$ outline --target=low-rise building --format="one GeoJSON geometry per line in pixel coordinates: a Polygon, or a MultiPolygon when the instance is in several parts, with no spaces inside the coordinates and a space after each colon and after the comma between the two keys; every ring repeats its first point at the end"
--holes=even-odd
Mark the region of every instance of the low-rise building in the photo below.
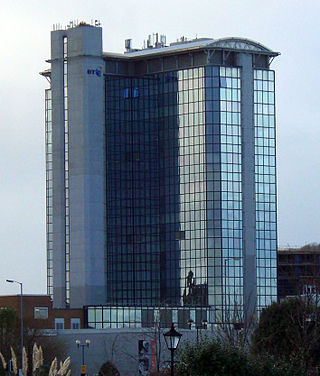
{"type": "Polygon", "coordinates": [[[298,248],[278,249],[278,297],[281,299],[291,296],[311,294],[319,294],[320,290],[320,244],[311,244],[298,248]]]}
{"type": "MultiPolygon", "coordinates": [[[[84,327],[84,315],[82,309],[56,309],[52,308],[52,301],[49,295],[23,295],[23,318],[26,325],[33,329],[80,329],[84,327]]],[[[0,296],[0,308],[12,308],[17,311],[19,317],[20,319],[20,311],[21,295],[7,295],[5,296],[0,296]]]]}

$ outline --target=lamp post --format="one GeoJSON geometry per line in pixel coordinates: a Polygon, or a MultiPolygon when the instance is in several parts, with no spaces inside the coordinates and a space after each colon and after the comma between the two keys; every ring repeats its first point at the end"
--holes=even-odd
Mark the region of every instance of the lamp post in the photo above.
{"type": "MultiPolygon", "coordinates": [[[[23,359],[23,286],[22,282],[17,281],[15,280],[7,279],[6,282],[11,283],[16,283],[20,285],[20,329],[21,353],[21,373],[22,375],[23,359]]],[[[19,372],[20,374],[20,369],[19,372]]]]}
{"type": "Polygon", "coordinates": [[[207,329],[208,321],[207,319],[203,319],[201,324],[202,324],[201,330],[202,329],[207,329]]]}
{"type": "Polygon", "coordinates": [[[171,329],[167,332],[163,334],[168,350],[170,350],[171,354],[171,376],[174,376],[174,352],[177,348],[179,344],[182,334],[176,331],[174,327],[174,324],[172,323],[171,329]]]}
{"type": "MultiPolygon", "coordinates": [[[[190,318],[187,323],[188,323],[188,326],[190,330],[192,329],[192,325],[194,322],[194,320],[190,318]]],[[[196,326],[197,334],[197,344],[199,343],[198,332],[198,326],[196,326]]]]}
{"type": "MultiPolygon", "coordinates": [[[[203,319],[201,323],[201,325],[196,325],[197,345],[199,344],[199,331],[200,329],[200,334],[202,329],[206,329],[208,324],[208,323],[207,319],[203,319]]],[[[190,330],[192,329],[192,324],[195,322],[193,321],[195,320],[189,319],[187,323],[190,330]]],[[[202,339],[202,335],[200,335],[201,339],[202,339]]]]}
{"type": "MultiPolygon", "coordinates": [[[[228,258],[225,258],[224,261],[224,300],[225,300],[223,305],[224,311],[224,315],[223,320],[225,324],[226,320],[226,314],[228,314],[230,315],[230,293],[228,293],[228,306],[227,303],[227,282],[229,283],[230,276],[229,273],[229,266],[230,268],[229,262],[230,260],[237,261],[241,260],[241,258],[239,257],[232,257],[228,258]]],[[[233,296],[234,298],[234,293],[233,296]]],[[[229,318],[230,321],[230,317],[229,318]]]]}
{"type": "Polygon", "coordinates": [[[90,345],[90,340],[88,339],[86,339],[84,345],[83,343],[82,345],[80,340],[76,340],[75,342],[78,348],[82,347],[82,360],[81,375],[85,375],[86,374],[86,370],[84,354],[84,350],[87,346],[88,349],[90,345]]]}
{"type": "Polygon", "coordinates": [[[202,329],[206,329],[207,327],[208,321],[205,319],[203,319],[201,323],[201,325],[197,326],[196,325],[197,333],[197,344],[199,344],[199,329],[200,331],[200,337],[202,342],[202,329]]]}

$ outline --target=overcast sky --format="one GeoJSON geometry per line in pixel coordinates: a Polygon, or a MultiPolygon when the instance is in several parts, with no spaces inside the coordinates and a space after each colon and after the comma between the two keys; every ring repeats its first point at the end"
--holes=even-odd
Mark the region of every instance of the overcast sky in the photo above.
{"type": "Polygon", "coordinates": [[[319,190],[320,134],[319,130],[320,122],[319,89],[320,79],[319,0],[271,0],[265,1],[241,0],[164,0],[156,2],[143,0],[111,1],[57,0],[53,1],[35,0],[0,0],[0,180],[0,250],[1,254],[0,271],[0,294],[14,294],[19,292],[18,286],[5,283],[6,277],[23,281],[25,293],[46,293],[45,204],[44,104],[44,89],[48,87],[46,80],[37,73],[50,67],[45,61],[50,57],[50,32],[54,23],[68,24],[70,20],[89,21],[97,18],[103,26],[104,51],[123,52],[125,38],[132,38],[134,47],[141,47],[148,34],[155,32],[167,35],[167,42],[171,42],[184,35],[188,38],[203,37],[219,38],[237,36],[255,40],[282,54],[272,62],[272,68],[276,70],[278,169],[278,225],[280,246],[297,246],[320,241],[320,199],[319,190]]]}

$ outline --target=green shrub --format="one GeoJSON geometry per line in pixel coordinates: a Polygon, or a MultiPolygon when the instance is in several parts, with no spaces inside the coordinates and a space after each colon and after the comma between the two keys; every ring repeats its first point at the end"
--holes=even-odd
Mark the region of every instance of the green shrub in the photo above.
{"type": "Polygon", "coordinates": [[[99,372],[99,376],[120,376],[120,374],[116,367],[114,366],[112,362],[108,361],[107,361],[101,365],[99,372]]]}
{"type": "Polygon", "coordinates": [[[279,360],[284,360],[288,363],[294,363],[296,366],[303,365],[307,368],[319,364],[320,358],[320,309],[312,298],[291,298],[278,303],[274,302],[269,306],[262,310],[258,325],[254,331],[252,337],[252,351],[257,354],[268,354],[279,360]]]}
{"type": "Polygon", "coordinates": [[[177,370],[179,376],[305,376],[306,373],[301,369],[292,366],[283,362],[277,362],[269,356],[255,356],[243,350],[231,345],[225,343],[219,340],[212,340],[207,342],[203,342],[199,345],[186,345],[184,349],[179,352],[177,370]]]}

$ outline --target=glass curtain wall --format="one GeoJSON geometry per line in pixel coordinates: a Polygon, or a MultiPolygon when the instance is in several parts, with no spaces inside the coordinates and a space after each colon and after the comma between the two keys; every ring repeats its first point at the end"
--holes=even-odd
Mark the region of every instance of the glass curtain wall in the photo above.
{"type": "MultiPolygon", "coordinates": [[[[108,306],[85,306],[86,314],[86,323],[89,328],[99,329],[106,328],[153,328],[155,323],[160,325],[161,328],[169,328],[173,322],[177,328],[190,329],[188,322],[190,317],[200,330],[201,320],[213,316],[214,311],[209,308],[206,309],[202,307],[172,307],[169,311],[167,308],[157,307],[158,308],[148,306],[142,307],[130,307],[108,306]]],[[[207,329],[214,327],[214,322],[208,321],[207,329]]],[[[193,325],[193,330],[196,325],[193,325]]]]}
{"type": "Polygon", "coordinates": [[[276,178],[275,155],[275,110],[274,87],[274,71],[262,70],[254,70],[254,114],[255,136],[255,185],[256,207],[257,277],[258,298],[257,307],[259,311],[277,298],[277,239],[276,216],[276,178]]]}
{"type": "Polygon", "coordinates": [[[53,299],[53,224],[52,201],[53,192],[52,169],[52,103],[51,90],[49,89],[45,91],[45,132],[46,154],[46,223],[47,229],[46,233],[47,239],[46,238],[47,246],[47,292],[53,299]]]}
{"type": "Polygon", "coordinates": [[[205,137],[205,117],[204,113],[205,105],[205,95],[204,68],[195,68],[178,71],[178,105],[179,127],[179,168],[178,172],[180,180],[179,188],[180,192],[179,205],[180,239],[181,259],[180,257],[182,303],[186,306],[208,306],[207,255],[206,230],[206,180],[205,137]]]}
{"type": "Polygon", "coordinates": [[[221,320],[226,320],[242,312],[243,295],[242,246],[242,214],[241,167],[241,88],[240,69],[234,68],[208,66],[206,70],[206,145],[207,167],[207,204],[208,226],[208,265],[209,287],[209,304],[216,308],[216,317],[221,320]]]}
{"type": "Polygon", "coordinates": [[[204,99],[204,68],[196,68],[173,72],[134,78],[108,77],[106,85],[107,187],[107,292],[109,304],[130,305],[192,305],[207,306],[208,302],[206,227],[206,193],[204,99]]]}
{"type": "Polygon", "coordinates": [[[160,298],[159,305],[181,305],[180,292],[180,271],[179,267],[180,251],[180,244],[185,238],[185,233],[183,227],[181,227],[179,217],[179,200],[180,194],[179,181],[179,137],[178,108],[178,76],[177,72],[171,72],[154,76],[158,81],[159,137],[159,152],[160,178],[159,185],[160,189],[159,193],[160,223],[160,248],[161,252],[160,259],[160,298]]]}
{"type": "Polygon", "coordinates": [[[240,76],[241,70],[238,68],[230,68],[220,67],[220,106],[221,173],[221,211],[223,274],[224,288],[224,294],[225,320],[231,320],[241,313],[243,304],[243,285],[242,252],[242,214],[241,155],[241,82],[240,76]]]}
{"type": "Polygon", "coordinates": [[[106,84],[106,128],[107,176],[106,180],[107,204],[106,212],[107,218],[107,303],[115,305],[155,305],[160,303],[160,271],[159,208],[159,118],[158,103],[159,81],[156,77],[134,78],[108,77],[106,84]]]}
{"type": "Polygon", "coordinates": [[[108,303],[115,305],[160,305],[164,304],[205,307],[209,305],[215,307],[216,316],[212,321],[228,319],[242,310],[243,296],[241,150],[241,70],[236,68],[210,66],[205,68],[196,68],[136,78],[108,77],[106,87],[107,182],[107,285],[108,303]]]}

